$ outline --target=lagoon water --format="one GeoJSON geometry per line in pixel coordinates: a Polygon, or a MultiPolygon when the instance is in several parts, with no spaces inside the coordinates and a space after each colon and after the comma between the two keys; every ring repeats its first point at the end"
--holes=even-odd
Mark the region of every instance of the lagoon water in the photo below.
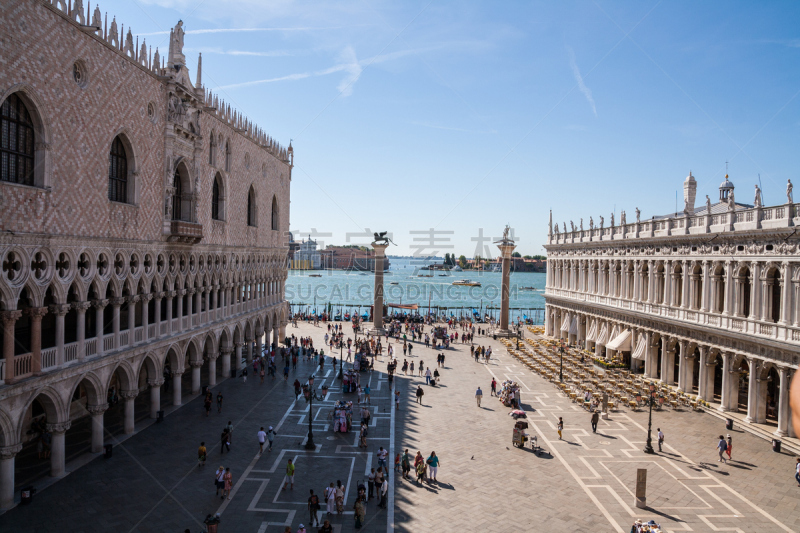
{"type": "MultiPolygon", "coordinates": [[[[420,314],[427,312],[428,306],[434,311],[437,306],[448,315],[471,314],[473,309],[482,314],[486,313],[499,318],[501,273],[472,271],[452,272],[443,276],[437,271],[418,270],[424,263],[414,259],[391,259],[390,270],[384,273],[384,299],[387,304],[418,304],[420,314]],[[466,279],[481,282],[481,287],[453,286],[452,281],[466,279]],[[434,277],[418,277],[420,273],[434,277]]],[[[329,307],[333,312],[361,306],[360,312],[366,312],[373,301],[374,273],[337,270],[298,271],[290,270],[286,285],[286,298],[292,305],[293,311],[322,312],[329,307]],[[310,277],[317,273],[322,277],[310,277]]],[[[543,322],[545,273],[517,273],[511,272],[510,317],[512,321],[526,316],[536,323],[543,322]],[[520,290],[521,287],[533,287],[537,290],[520,290]]]]}

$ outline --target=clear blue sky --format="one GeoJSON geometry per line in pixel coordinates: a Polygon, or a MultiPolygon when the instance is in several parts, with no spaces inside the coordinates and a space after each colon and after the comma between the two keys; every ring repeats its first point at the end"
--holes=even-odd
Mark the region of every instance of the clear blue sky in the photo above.
{"type": "Polygon", "coordinates": [[[446,0],[395,2],[134,0],[102,3],[99,7],[154,45],[166,46],[166,31],[181,18],[187,31],[184,47],[193,77],[198,52],[203,52],[204,83],[285,145],[292,138],[296,156],[292,187],[291,227],[302,237],[313,229],[334,234],[324,242],[345,244],[347,232],[391,230],[398,246],[389,253],[409,255],[430,239],[410,231],[445,230],[452,248],[427,247],[423,250],[473,255],[480,227],[487,237],[498,237],[506,223],[512,226],[522,254],[542,254],[549,208],[558,222],[599,217],[640,208],[643,218],[674,211],[676,193],[690,169],[698,181],[698,205],[707,193],[716,200],[727,160],[739,202],[749,202],[760,173],[765,205],[783,203],[786,178],[800,179],[800,4],[793,2],[473,2],[446,0]]]}

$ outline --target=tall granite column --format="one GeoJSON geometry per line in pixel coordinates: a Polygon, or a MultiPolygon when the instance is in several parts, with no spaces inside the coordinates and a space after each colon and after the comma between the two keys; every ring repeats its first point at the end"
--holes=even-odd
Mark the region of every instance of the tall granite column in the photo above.
{"type": "Polygon", "coordinates": [[[511,255],[516,246],[513,241],[504,238],[498,245],[502,255],[502,273],[501,296],[501,304],[500,327],[499,335],[509,335],[509,306],[510,284],[510,267],[512,258],[511,255]]]}
{"type": "Polygon", "coordinates": [[[383,321],[384,293],[384,265],[385,251],[389,243],[380,243],[372,242],[371,244],[375,251],[374,266],[375,275],[374,288],[373,325],[373,333],[377,335],[384,334],[383,321]]]}

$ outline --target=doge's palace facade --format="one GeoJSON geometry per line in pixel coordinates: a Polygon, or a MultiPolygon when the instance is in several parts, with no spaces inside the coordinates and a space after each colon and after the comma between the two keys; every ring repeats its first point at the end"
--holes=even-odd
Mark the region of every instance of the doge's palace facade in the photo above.
{"type": "Polygon", "coordinates": [[[46,433],[52,447],[48,473],[59,477],[65,470],[65,441],[75,423],[91,424],[91,452],[102,451],[105,419],[111,409],[124,423],[124,433],[133,433],[136,419],[155,416],[167,405],[180,405],[183,397],[215,383],[261,350],[262,342],[275,343],[282,339],[289,309],[283,297],[287,268],[285,240],[289,225],[289,195],[294,150],[282,146],[203,87],[200,60],[192,81],[183,53],[184,31],[181,21],[172,30],[167,51],[152,50],[112,18],[88,10],[80,0],[12,0],[0,4],[2,60],[0,66],[0,305],[2,357],[0,361],[0,509],[13,506],[17,460],[35,454],[35,442],[46,433]]]}
{"type": "Polygon", "coordinates": [[[735,202],[733,184],[726,178],[720,187],[720,198],[713,203],[707,196],[705,206],[695,209],[696,183],[691,173],[684,183],[684,212],[642,221],[637,210],[634,222],[626,221],[624,211],[619,222],[590,219],[589,226],[553,227],[552,214],[547,246],[546,334],[569,339],[594,351],[596,357],[616,360],[634,370],[700,397],[724,412],[740,411],[748,423],[759,424],[779,436],[794,436],[789,409],[789,383],[798,366],[800,351],[800,260],[798,256],[800,211],[793,201],[791,181],[787,185],[785,205],[763,207],[757,186],[753,206],[735,202]]]}

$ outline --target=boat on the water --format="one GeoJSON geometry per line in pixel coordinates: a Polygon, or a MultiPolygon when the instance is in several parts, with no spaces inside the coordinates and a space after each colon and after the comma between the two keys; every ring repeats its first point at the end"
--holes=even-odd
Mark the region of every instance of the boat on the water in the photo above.
{"type": "Polygon", "coordinates": [[[433,277],[433,274],[424,274],[420,273],[419,275],[418,273],[418,277],[424,277],[428,278],[433,277]]]}
{"type": "Polygon", "coordinates": [[[453,282],[452,285],[469,286],[481,286],[481,282],[474,281],[467,279],[461,279],[463,280],[458,280],[453,282]]]}
{"type": "Polygon", "coordinates": [[[321,274],[309,274],[309,277],[322,277],[321,274]]]}
{"type": "Polygon", "coordinates": [[[400,282],[392,281],[394,282],[390,282],[390,285],[398,285],[399,283],[400,282]]]}
{"type": "Polygon", "coordinates": [[[538,290],[534,287],[530,286],[525,286],[523,287],[519,287],[519,290],[532,291],[538,290]]]}

